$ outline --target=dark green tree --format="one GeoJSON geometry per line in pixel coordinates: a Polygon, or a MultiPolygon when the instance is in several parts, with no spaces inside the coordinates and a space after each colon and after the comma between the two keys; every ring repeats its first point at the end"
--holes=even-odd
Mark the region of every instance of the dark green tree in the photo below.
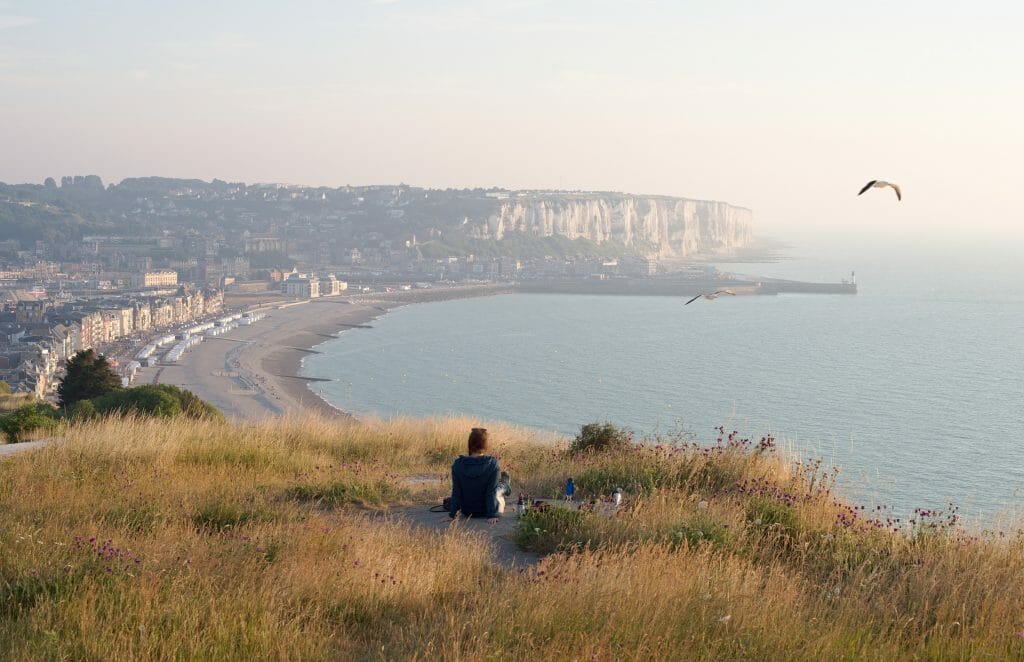
{"type": "Polygon", "coordinates": [[[79,352],[67,361],[66,373],[58,387],[59,404],[63,407],[67,407],[80,400],[95,398],[121,388],[121,379],[113,370],[105,356],[96,354],[91,348],[79,352]]]}

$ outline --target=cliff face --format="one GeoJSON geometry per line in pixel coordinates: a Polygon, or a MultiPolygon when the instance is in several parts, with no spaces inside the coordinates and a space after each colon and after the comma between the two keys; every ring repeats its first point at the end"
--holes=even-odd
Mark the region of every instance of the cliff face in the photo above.
{"type": "Polygon", "coordinates": [[[598,243],[614,240],[649,256],[666,257],[683,257],[699,253],[716,253],[746,246],[752,238],[752,211],[721,202],[703,201],[666,197],[650,197],[608,194],[553,194],[520,196],[502,202],[495,213],[484,219],[472,220],[471,235],[481,238],[500,239],[512,233],[522,233],[540,236],[560,235],[573,239],[582,237],[598,243]]]}

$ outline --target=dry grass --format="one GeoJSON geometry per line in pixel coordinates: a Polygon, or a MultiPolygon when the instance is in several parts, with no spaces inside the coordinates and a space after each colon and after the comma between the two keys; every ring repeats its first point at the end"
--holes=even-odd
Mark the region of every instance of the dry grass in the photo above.
{"type": "Polygon", "coordinates": [[[25,405],[30,404],[37,401],[34,394],[26,393],[0,393],[0,414],[11,412],[25,405]]]}
{"type": "Polygon", "coordinates": [[[438,535],[379,518],[373,510],[439,498],[438,488],[409,486],[404,476],[445,473],[473,420],[435,420],[347,425],[305,418],[249,426],[180,421],[115,421],[70,428],[66,443],[0,463],[0,649],[9,659],[396,659],[819,659],[1020,658],[1024,653],[1024,544],[1020,537],[970,536],[936,516],[897,531],[834,499],[831,475],[732,443],[710,450],[691,447],[649,448],[604,456],[568,456],[561,441],[512,427],[489,426],[503,465],[516,477],[516,488],[554,497],[569,474],[585,496],[621,483],[631,496],[617,513],[552,511],[525,518],[518,534],[523,545],[554,552],[536,567],[517,572],[494,565],[488,542],[460,527],[438,535]]]}

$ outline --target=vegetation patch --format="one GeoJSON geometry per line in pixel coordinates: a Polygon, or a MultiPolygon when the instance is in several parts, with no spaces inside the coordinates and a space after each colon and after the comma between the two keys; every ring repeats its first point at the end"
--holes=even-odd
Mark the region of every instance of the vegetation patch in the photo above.
{"type": "Polygon", "coordinates": [[[496,562],[487,524],[431,530],[401,521],[300,505],[388,504],[409,499],[401,489],[401,475],[433,473],[460,451],[466,432],[480,421],[456,420],[343,423],[304,419],[235,426],[200,420],[111,417],[65,427],[66,443],[0,463],[0,657],[15,659],[677,659],[682,651],[696,659],[1023,659],[1024,535],[1013,529],[989,533],[963,530],[953,509],[917,511],[905,518],[842,501],[816,463],[800,465],[759,447],[636,443],[628,450],[572,454],[525,431],[494,425],[496,454],[525,494],[556,492],[573,475],[579,507],[527,511],[512,534],[522,547],[546,555],[534,564],[511,568],[496,562]],[[598,499],[618,485],[626,491],[620,506],[598,499]],[[330,449],[342,447],[359,461],[340,462],[330,449]]]}
{"type": "Polygon", "coordinates": [[[728,528],[723,524],[707,516],[698,516],[691,520],[671,528],[664,536],[663,540],[671,546],[685,545],[690,548],[706,545],[710,545],[720,548],[728,547],[732,540],[732,536],[728,528]]]}
{"type": "Polygon", "coordinates": [[[263,523],[272,521],[276,518],[273,513],[264,507],[248,507],[234,502],[218,499],[206,503],[198,508],[192,518],[192,523],[199,529],[210,531],[223,531],[230,528],[236,528],[251,524],[263,523]]]}
{"type": "Polygon", "coordinates": [[[593,527],[593,514],[588,512],[557,507],[550,507],[543,510],[532,510],[521,516],[514,533],[516,543],[524,550],[545,554],[563,550],[580,550],[590,548],[598,542],[595,538],[593,527]]]}
{"type": "Polygon", "coordinates": [[[167,524],[168,518],[155,503],[136,503],[134,504],[121,504],[108,509],[102,516],[102,521],[123,530],[133,533],[145,533],[150,532],[159,527],[167,524]]]}
{"type": "Polygon", "coordinates": [[[609,457],[602,458],[600,462],[588,464],[576,480],[577,488],[583,493],[609,495],[617,488],[621,488],[632,494],[640,494],[649,493],[659,488],[676,485],[686,479],[686,473],[679,471],[680,467],[672,467],[663,462],[658,462],[656,458],[638,452],[624,451],[609,457]]]}
{"type": "Polygon", "coordinates": [[[799,527],[796,511],[793,507],[782,502],[768,497],[752,497],[746,505],[746,519],[756,530],[772,532],[789,537],[793,537],[797,534],[799,527]]]}
{"type": "Polygon", "coordinates": [[[47,403],[36,402],[31,404],[23,405],[11,413],[0,417],[0,428],[9,443],[16,443],[22,441],[31,433],[44,434],[53,432],[59,425],[56,419],[56,410],[47,403]]]}
{"type": "MultiPolygon", "coordinates": [[[[223,416],[216,408],[202,400],[189,391],[171,385],[161,384],[153,384],[112,391],[102,396],[92,399],[93,408],[97,415],[138,415],[162,418],[168,418],[181,415],[187,418],[223,421],[223,416]]],[[[80,411],[72,410],[79,416],[83,415],[80,411]]]]}
{"type": "Polygon", "coordinates": [[[351,480],[338,480],[326,483],[298,485],[287,490],[286,497],[303,502],[314,502],[329,507],[339,507],[349,505],[380,505],[400,499],[405,493],[389,481],[381,480],[370,482],[351,480]]]}
{"type": "Polygon", "coordinates": [[[272,450],[250,446],[205,445],[203,446],[186,448],[178,454],[178,460],[181,464],[209,467],[240,467],[248,469],[263,469],[282,463],[289,467],[293,466],[281,454],[272,450]]]}
{"type": "Polygon", "coordinates": [[[589,453],[601,453],[627,450],[633,445],[633,435],[630,431],[616,426],[608,422],[583,425],[580,432],[574,439],[568,449],[570,454],[589,453]]]}
{"type": "Polygon", "coordinates": [[[40,602],[58,602],[74,589],[76,577],[70,572],[50,573],[33,572],[29,574],[12,574],[0,573],[0,619],[17,619],[28,614],[40,602]]]}

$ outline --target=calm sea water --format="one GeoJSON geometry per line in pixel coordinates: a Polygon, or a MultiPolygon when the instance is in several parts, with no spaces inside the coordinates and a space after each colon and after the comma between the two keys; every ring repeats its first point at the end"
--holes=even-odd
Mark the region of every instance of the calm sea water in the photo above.
{"type": "Polygon", "coordinates": [[[769,431],[804,457],[820,457],[839,466],[848,492],[865,503],[887,503],[899,512],[955,502],[966,515],[985,519],[1024,507],[1024,293],[1019,245],[983,249],[920,244],[879,252],[841,246],[793,248],[797,259],[766,265],[720,265],[735,272],[835,281],[857,268],[859,295],[793,295],[702,300],[684,308],[678,298],[544,295],[513,295],[406,306],[381,317],[372,329],[348,331],[305,361],[304,374],[334,380],[314,385],[325,399],[345,410],[389,416],[461,413],[572,434],[585,422],[609,420],[644,434],[686,429],[703,441],[713,441],[712,427],[722,424],[754,439],[769,431]]]}

